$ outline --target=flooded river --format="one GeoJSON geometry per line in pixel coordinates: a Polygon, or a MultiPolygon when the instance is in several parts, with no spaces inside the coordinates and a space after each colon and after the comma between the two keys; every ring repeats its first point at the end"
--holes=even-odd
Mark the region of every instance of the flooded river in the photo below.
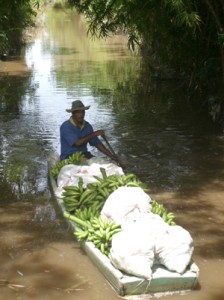
{"type": "MultiPolygon", "coordinates": [[[[87,38],[83,19],[71,12],[51,12],[42,16],[42,26],[37,29],[34,40],[24,50],[21,56],[9,61],[0,61],[0,187],[1,191],[0,204],[0,299],[45,299],[114,300],[120,298],[112,289],[75,242],[51,196],[48,185],[47,174],[47,156],[53,150],[59,152],[59,126],[69,116],[66,110],[74,99],[80,99],[87,105],[92,105],[85,116],[95,129],[104,129],[108,139],[125,164],[127,172],[135,173],[150,186],[150,195],[175,213],[177,223],[187,229],[194,239],[194,259],[200,269],[199,287],[187,295],[169,296],[165,299],[208,300],[223,300],[224,271],[224,136],[206,117],[202,108],[197,113],[177,86],[181,83],[162,81],[150,82],[147,76],[142,75],[140,63],[138,57],[127,50],[125,37],[117,36],[111,39],[99,41],[87,38]]],[[[94,154],[101,155],[93,149],[94,154]]]]}

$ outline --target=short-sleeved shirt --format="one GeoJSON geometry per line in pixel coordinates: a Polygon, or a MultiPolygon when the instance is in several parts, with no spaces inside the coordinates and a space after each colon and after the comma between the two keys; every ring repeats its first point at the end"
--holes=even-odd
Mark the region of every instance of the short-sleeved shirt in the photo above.
{"type": "MultiPolygon", "coordinates": [[[[80,146],[75,146],[75,144],[79,139],[84,137],[92,133],[93,132],[93,128],[89,122],[85,121],[82,127],[82,128],[76,126],[72,118],[68,119],[70,120],[67,120],[61,125],[60,130],[60,134],[61,152],[60,159],[62,160],[67,158],[71,155],[76,152],[81,152],[84,154],[88,152],[87,145],[87,143],[80,146]]],[[[98,137],[93,137],[88,143],[92,146],[96,146],[101,143],[101,142],[98,137]]]]}

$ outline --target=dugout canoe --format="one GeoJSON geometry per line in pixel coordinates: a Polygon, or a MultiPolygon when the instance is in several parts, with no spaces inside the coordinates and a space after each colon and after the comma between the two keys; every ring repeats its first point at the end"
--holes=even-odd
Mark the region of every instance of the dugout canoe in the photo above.
{"type": "MultiPolygon", "coordinates": [[[[175,294],[184,294],[189,292],[197,287],[199,275],[199,269],[193,260],[190,264],[185,273],[181,275],[175,272],[171,272],[161,265],[154,265],[152,269],[152,278],[149,284],[148,280],[126,274],[115,268],[111,263],[108,257],[101,253],[99,249],[96,248],[92,242],[86,241],[88,242],[81,242],[80,246],[92,262],[98,269],[100,271],[111,286],[120,296],[130,296],[130,300],[135,295],[143,295],[145,294],[153,296],[158,295],[156,296],[175,294]]],[[[57,185],[56,181],[49,171],[56,165],[55,155],[51,155],[48,160],[48,171],[49,183],[52,194],[63,215],[65,211],[64,203],[62,199],[56,195],[57,185]]],[[[75,223],[67,219],[66,221],[72,234],[75,230],[75,223]]]]}

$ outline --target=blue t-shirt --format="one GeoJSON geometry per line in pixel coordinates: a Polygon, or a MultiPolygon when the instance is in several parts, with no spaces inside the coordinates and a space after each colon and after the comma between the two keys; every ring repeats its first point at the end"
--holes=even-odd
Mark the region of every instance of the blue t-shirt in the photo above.
{"type": "MultiPolygon", "coordinates": [[[[70,119],[69,119],[62,124],[60,128],[60,133],[61,153],[60,158],[61,160],[65,159],[70,155],[71,155],[76,152],[81,152],[85,154],[88,150],[87,149],[87,143],[78,147],[76,146],[75,145],[76,141],[92,133],[93,129],[91,125],[86,121],[84,121],[84,124],[82,128],[80,128],[74,124],[74,122],[70,119]]],[[[98,137],[93,137],[88,143],[92,146],[96,146],[101,143],[101,142],[98,137]]]]}

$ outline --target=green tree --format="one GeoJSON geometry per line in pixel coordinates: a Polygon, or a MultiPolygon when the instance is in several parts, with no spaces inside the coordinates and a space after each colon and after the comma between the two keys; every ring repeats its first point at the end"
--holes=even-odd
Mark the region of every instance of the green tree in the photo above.
{"type": "Polygon", "coordinates": [[[1,9],[0,10],[0,54],[4,54],[6,53],[10,54],[18,52],[20,50],[24,29],[32,25],[34,25],[33,20],[34,15],[35,17],[35,8],[39,6],[39,0],[0,0],[0,5],[1,9]]]}
{"type": "Polygon", "coordinates": [[[71,6],[75,6],[78,11],[84,14],[88,22],[90,34],[99,37],[104,37],[121,30],[129,36],[129,46],[135,48],[137,44],[139,49],[141,49],[143,56],[148,63],[155,66],[162,65],[166,65],[174,69],[181,77],[186,79],[190,87],[195,87],[206,85],[209,79],[220,78],[224,81],[224,34],[223,30],[224,22],[224,4],[223,0],[206,0],[204,1],[198,0],[93,0],[68,0],[71,6]]]}

